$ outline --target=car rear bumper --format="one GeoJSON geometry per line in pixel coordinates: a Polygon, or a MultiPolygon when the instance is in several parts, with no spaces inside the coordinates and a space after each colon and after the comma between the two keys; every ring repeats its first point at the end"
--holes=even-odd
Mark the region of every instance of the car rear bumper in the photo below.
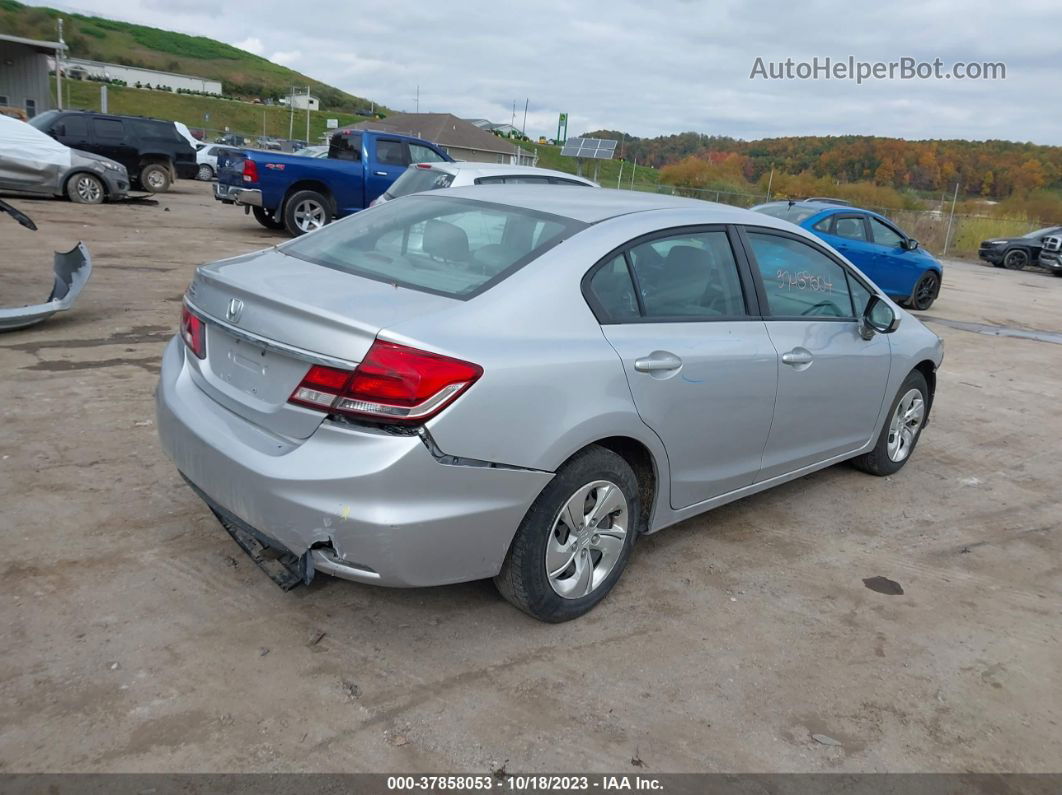
{"type": "Polygon", "coordinates": [[[262,193],[260,189],[251,189],[215,183],[214,186],[214,198],[225,203],[263,207],[262,193]]]}
{"type": "Polygon", "coordinates": [[[1038,261],[1039,266],[1046,269],[1056,271],[1062,270],[1062,252],[1053,252],[1041,251],[1038,261]]]}
{"type": "Polygon", "coordinates": [[[492,577],[499,571],[513,535],[528,508],[553,475],[547,472],[486,465],[476,466],[441,464],[419,435],[401,435],[324,421],[308,439],[293,440],[277,436],[222,407],[196,386],[184,361],[185,348],[177,337],[166,348],[156,397],[158,430],[162,447],[184,477],[194,484],[214,510],[219,507],[274,546],[283,548],[303,562],[309,554],[313,569],[360,582],[392,586],[430,586],[492,577]]]}

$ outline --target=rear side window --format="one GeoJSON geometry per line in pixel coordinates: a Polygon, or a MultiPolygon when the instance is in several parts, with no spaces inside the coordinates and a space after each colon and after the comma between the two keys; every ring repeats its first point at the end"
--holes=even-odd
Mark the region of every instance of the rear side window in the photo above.
{"type": "Polygon", "coordinates": [[[625,257],[621,254],[598,269],[591,278],[588,285],[588,292],[602,323],[618,323],[633,321],[640,318],[640,309],[625,257]]]}
{"type": "Polygon", "coordinates": [[[434,150],[429,147],[409,142],[410,162],[415,163],[446,162],[442,156],[434,150]]]}
{"type": "Polygon", "coordinates": [[[124,136],[124,129],[122,121],[114,119],[94,118],[92,121],[92,127],[94,135],[99,138],[110,139],[122,139],[124,136]]]}
{"type": "Polygon", "coordinates": [[[386,139],[378,139],[376,143],[376,155],[378,163],[389,165],[408,165],[410,161],[406,158],[405,147],[401,141],[386,139]]]}
{"type": "Polygon", "coordinates": [[[361,161],[362,136],[359,134],[334,134],[329,142],[328,157],[334,159],[352,161],[361,161]]]}
{"type": "Polygon", "coordinates": [[[391,199],[411,194],[450,187],[454,179],[453,175],[445,172],[426,168],[411,167],[391,185],[385,194],[391,199]]]}
{"type": "Polygon", "coordinates": [[[86,138],[88,135],[88,123],[85,117],[76,115],[72,115],[63,118],[60,124],[63,135],[69,137],[86,138]]]}
{"type": "Polygon", "coordinates": [[[864,241],[867,239],[864,221],[861,216],[837,216],[835,221],[834,232],[835,235],[849,239],[864,241]]]}
{"type": "Polygon", "coordinates": [[[720,230],[658,239],[632,247],[630,257],[646,317],[703,319],[746,315],[744,300],[736,263],[726,233],[720,230]]]}
{"type": "Polygon", "coordinates": [[[456,298],[469,298],[493,286],[564,239],[587,226],[571,219],[532,211],[523,208],[441,196],[413,195],[400,201],[389,202],[281,246],[284,254],[364,277],[456,298]]]}
{"type": "Polygon", "coordinates": [[[555,177],[549,177],[548,179],[551,184],[575,186],[584,187],[588,186],[584,183],[574,180],[555,177]]]}
{"type": "Polygon", "coordinates": [[[772,234],[749,232],[748,239],[761,275],[771,316],[786,318],[805,318],[825,317],[850,318],[854,316],[845,270],[828,256],[806,243],[794,239],[772,234]]]}

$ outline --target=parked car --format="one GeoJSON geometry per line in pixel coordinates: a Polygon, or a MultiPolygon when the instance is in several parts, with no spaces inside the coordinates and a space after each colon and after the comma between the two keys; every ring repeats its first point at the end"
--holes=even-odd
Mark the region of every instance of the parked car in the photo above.
{"type": "Polygon", "coordinates": [[[197,165],[198,169],[197,174],[197,179],[204,181],[209,181],[215,178],[217,170],[217,159],[219,154],[225,147],[221,145],[213,144],[206,144],[200,143],[196,153],[197,165]]]}
{"type": "Polygon", "coordinates": [[[235,147],[242,147],[246,145],[246,140],[244,136],[239,135],[232,133],[225,133],[215,138],[215,143],[235,147]]]}
{"type": "Polygon", "coordinates": [[[1037,264],[1041,267],[1049,271],[1056,276],[1062,276],[1062,235],[1050,235],[1043,238],[1042,245],[1037,264]]]}
{"type": "Polygon", "coordinates": [[[165,192],[176,178],[191,179],[196,176],[195,154],[192,146],[176,129],[173,122],[135,116],[123,116],[93,112],[52,110],[35,116],[29,123],[61,142],[71,147],[105,156],[125,166],[134,183],[144,190],[155,192],[165,192]]]}
{"type": "Polygon", "coordinates": [[[104,201],[124,198],[130,186],[128,173],[123,165],[100,155],[73,149],[59,142],[28,123],[6,115],[0,115],[0,190],[16,191],[48,196],[65,196],[76,203],[97,204],[104,201]]]}
{"type": "Polygon", "coordinates": [[[279,151],[283,148],[282,147],[279,141],[271,137],[265,136],[262,136],[256,139],[257,146],[261,149],[279,151]]]}
{"type": "Polygon", "coordinates": [[[549,184],[591,187],[601,187],[590,180],[563,172],[533,167],[507,164],[496,164],[461,161],[450,163],[445,162],[417,163],[409,166],[403,174],[382,194],[371,202],[372,207],[395,198],[427,190],[485,184],[549,184]]]}
{"type": "Polygon", "coordinates": [[[164,450],[223,525],[286,588],[323,573],[374,585],[429,586],[493,577],[501,593],[521,609],[547,622],[583,615],[606,595],[623,571],[636,537],[846,459],[874,475],[893,475],[907,462],[929,417],[942,350],[937,336],[894,304],[857,269],[810,233],[762,213],[658,194],[552,186],[488,185],[414,194],[269,249],[199,267],[185,296],[180,334],[165,349],[157,394],[157,426],[164,450]]]}
{"type": "Polygon", "coordinates": [[[797,224],[828,243],[855,265],[892,299],[903,306],[919,310],[927,310],[939,296],[942,280],[943,265],[886,217],[865,209],[835,204],[836,200],[820,198],[800,202],[788,201],[771,202],[751,208],[758,212],[797,224]]]}
{"type": "Polygon", "coordinates": [[[373,199],[385,192],[412,162],[449,162],[453,159],[434,144],[416,137],[372,131],[342,130],[330,138],[328,157],[320,159],[246,149],[228,151],[218,158],[218,180],[215,186],[215,198],[225,203],[250,206],[257,221],[269,229],[286,229],[293,237],[321,228],[336,218],[347,216],[369,206],[373,199]]]}
{"type": "Polygon", "coordinates": [[[995,238],[981,242],[979,249],[979,258],[997,267],[1019,270],[1038,262],[1045,238],[1062,234],[1062,226],[1051,226],[1035,230],[1019,237],[1007,238],[995,238]]]}

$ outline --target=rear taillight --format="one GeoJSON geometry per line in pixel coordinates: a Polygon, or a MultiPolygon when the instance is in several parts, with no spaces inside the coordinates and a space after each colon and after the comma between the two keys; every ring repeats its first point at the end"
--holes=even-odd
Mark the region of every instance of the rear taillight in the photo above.
{"type": "Polygon", "coordinates": [[[250,159],[245,159],[243,164],[242,177],[243,181],[250,183],[257,182],[259,178],[256,162],[250,159]]]}
{"type": "Polygon", "coordinates": [[[435,415],[448,405],[482,375],[483,369],[475,364],[393,343],[376,340],[355,370],[349,371],[318,365],[312,366],[291,396],[288,402],[328,412],[397,423],[420,423],[435,415]]]}
{"type": "Polygon", "coordinates": [[[187,305],[182,305],[181,324],[180,323],[181,336],[189,350],[199,359],[205,359],[206,355],[205,321],[189,309],[187,305]]]}

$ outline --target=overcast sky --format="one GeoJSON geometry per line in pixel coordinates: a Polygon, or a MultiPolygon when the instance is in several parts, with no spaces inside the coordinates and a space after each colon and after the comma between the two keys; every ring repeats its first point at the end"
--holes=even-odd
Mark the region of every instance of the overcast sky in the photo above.
{"type": "Polygon", "coordinates": [[[78,0],[68,5],[41,3],[219,39],[264,56],[340,88],[400,110],[415,110],[418,84],[421,110],[510,122],[515,99],[517,127],[522,123],[525,98],[530,100],[528,134],[554,136],[559,111],[570,113],[569,135],[603,127],[648,136],[691,130],[747,138],[809,134],[869,134],[909,138],[996,138],[1062,145],[1062,111],[1059,106],[1062,35],[1062,4],[1055,0],[903,0],[889,3],[847,3],[825,0],[739,2],[735,0],[539,0],[509,5],[505,2],[380,0],[369,3],[346,0],[78,0]],[[755,61],[811,60],[815,56],[837,60],[892,61],[907,56],[928,62],[940,57],[947,72],[954,62],[1005,62],[1006,80],[878,80],[858,85],[854,81],[749,79],[755,61]]]}

